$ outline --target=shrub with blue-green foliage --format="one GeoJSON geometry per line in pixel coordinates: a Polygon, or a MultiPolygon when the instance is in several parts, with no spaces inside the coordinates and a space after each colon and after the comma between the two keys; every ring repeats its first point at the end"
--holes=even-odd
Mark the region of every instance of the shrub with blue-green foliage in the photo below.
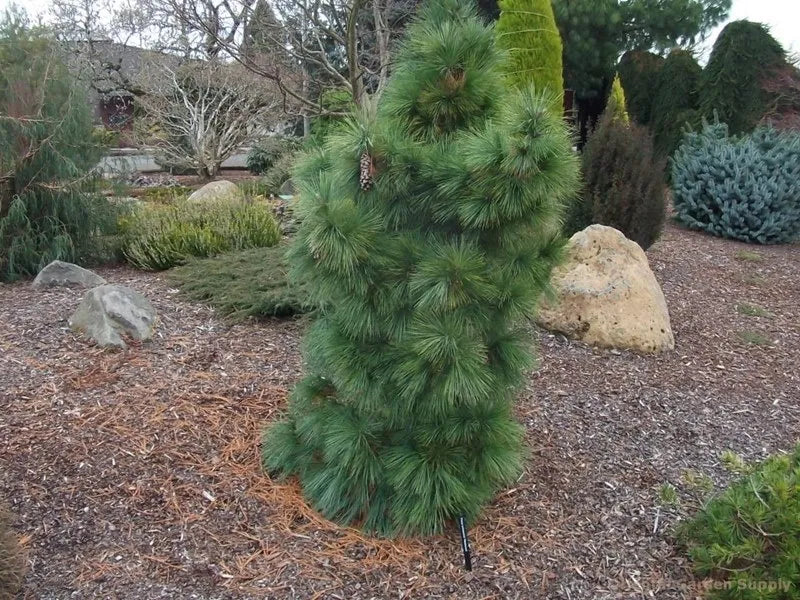
{"type": "Polygon", "coordinates": [[[692,229],[705,231],[717,236],[761,244],[787,243],[796,240],[800,232],[800,134],[763,127],[748,135],[738,137],[730,136],[726,124],[704,122],[701,130],[687,132],[682,145],[675,154],[672,167],[673,199],[677,221],[692,229]]]}

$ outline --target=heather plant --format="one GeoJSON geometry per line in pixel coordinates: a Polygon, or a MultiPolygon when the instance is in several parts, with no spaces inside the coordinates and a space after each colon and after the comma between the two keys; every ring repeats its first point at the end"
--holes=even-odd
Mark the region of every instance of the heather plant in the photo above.
{"type": "Polygon", "coordinates": [[[673,198],[677,221],[692,229],[705,231],[714,235],[753,243],[766,244],[790,242],[797,239],[800,232],[800,135],[795,132],[780,132],[769,127],[761,127],[750,135],[730,136],[726,124],[704,122],[701,130],[687,132],[682,145],[676,153],[672,164],[673,198]]]}
{"type": "Polygon", "coordinates": [[[709,598],[717,600],[787,600],[800,598],[800,445],[791,452],[771,457],[759,465],[748,465],[729,452],[725,457],[727,464],[740,473],[741,478],[723,492],[707,501],[698,514],[679,529],[679,537],[687,549],[696,574],[716,581],[719,585],[708,586],[709,598]]]}
{"type": "Polygon", "coordinates": [[[122,233],[122,254],[131,265],[144,270],[165,270],[184,263],[191,257],[210,257],[229,251],[273,246],[278,243],[281,234],[270,207],[264,204],[248,203],[225,203],[207,205],[185,202],[179,202],[171,205],[154,205],[143,207],[121,221],[120,226],[122,233]]]}
{"type": "Polygon", "coordinates": [[[90,171],[100,155],[84,90],[77,85],[60,56],[57,45],[42,32],[31,28],[20,17],[10,14],[0,20],[0,175],[0,280],[12,280],[37,273],[44,265],[55,259],[87,261],[97,258],[99,234],[113,230],[115,221],[113,206],[93,193],[96,179],[90,171]]]}
{"type": "Polygon", "coordinates": [[[592,223],[598,223],[616,228],[644,249],[649,248],[658,238],[662,230],[666,212],[664,175],[665,161],[655,155],[652,138],[645,127],[632,123],[626,123],[615,114],[612,106],[604,114],[595,132],[591,135],[583,153],[584,191],[573,207],[571,217],[568,221],[568,234],[581,229],[592,223]]]}
{"type": "Polygon", "coordinates": [[[565,125],[529,87],[521,91],[506,88],[493,32],[480,23],[471,4],[460,0],[428,0],[397,57],[393,75],[375,111],[357,115],[302,160],[296,169],[301,223],[289,256],[297,280],[305,283],[319,314],[306,339],[307,374],[291,394],[286,418],[267,429],[263,445],[264,468],[278,476],[298,475],[305,496],[325,517],[383,535],[423,535],[441,531],[447,521],[462,515],[471,522],[498,490],[518,478],[523,460],[523,430],[513,417],[512,402],[529,362],[529,335],[524,326],[564,245],[558,233],[562,202],[575,191],[577,167],[565,125]]]}
{"type": "Polygon", "coordinates": [[[501,11],[496,28],[497,42],[500,47],[506,49],[508,54],[504,70],[511,85],[522,88],[532,85],[540,92],[548,91],[554,114],[562,116],[564,108],[564,93],[562,56],[563,50],[561,37],[555,22],[551,0],[500,0],[499,7],[501,11]]]}

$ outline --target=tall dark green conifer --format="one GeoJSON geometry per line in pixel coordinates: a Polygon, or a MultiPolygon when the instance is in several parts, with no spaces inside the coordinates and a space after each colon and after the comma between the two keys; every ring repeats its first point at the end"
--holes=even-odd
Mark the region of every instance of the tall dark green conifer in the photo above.
{"type": "Polygon", "coordinates": [[[700,83],[702,76],[702,69],[689,51],[676,49],[670,53],[658,75],[653,102],[653,127],[655,148],[663,156],[670,157],[681,143],[683,132],[687,125],[696,126],[700,125],[699,104],[700,83]]]}
{"type": "Polygon", "coordinates": [[[660,72],[665,61],[664,57],[645,51],[628,51],[621,58],[618,67],[620,81],[625,91],[627,107],[631,118],[640,125],[651,125],[653,118],[653,105],[660,72]]]}
{"type": "Polygon", "coordinates": [[[306,497],[326,517],[384,535],[428,534],[441,530],[445,521],[462,514],[473,520],[499,488],[512,482],[521,470],[523,428],[513,419],[512,402],[529,360],[530,337],[522,325],[546,285],[563,243],[558,235],[562,201],[576,191],[577,165],[565,127],[530,90],[510,92],[504,87],[493,32],[480,23],[471,4],[462,0],[429,0],[398,56],[394,74],[374,116],[358,116],[299,165],[297,176],[303,220],[291,253],[296,275],[309,286],[322,311],[306,339],[308,373],[291,395],[287,419],[268,429],[263,446],[265,467],[271,472],[299,476],[306,497]]]}
{"type": "Polygon", "coordinates": [[[704,117],[713,120],[716,116],[729,126],[730,134],[750,133],[765,115],[773,98],[764,88],[764,83],[786,64],[785,51],[764,24],[741,20],[729,23],[720,34],[716,41],[707,65],[703,72],[700,95],[700,107],[704,117]]]}

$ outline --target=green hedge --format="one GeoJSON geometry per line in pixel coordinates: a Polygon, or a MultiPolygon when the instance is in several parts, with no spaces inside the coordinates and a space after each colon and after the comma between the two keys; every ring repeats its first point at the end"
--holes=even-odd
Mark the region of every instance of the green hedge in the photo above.
{"type": "Polygon", "coordinates": [[[128,262],[138,268],[148,270],[165,270],[184,263],[191,257],[209,257],[233,250],[273,246],[280,240],[280,231],[269,206],[262,204],[251,204],[239,203],[202,205],[194,203],[181,202],[173,205],[152,205],[141,208],[119,223],[123,234],[122,253],[128,262]]]}

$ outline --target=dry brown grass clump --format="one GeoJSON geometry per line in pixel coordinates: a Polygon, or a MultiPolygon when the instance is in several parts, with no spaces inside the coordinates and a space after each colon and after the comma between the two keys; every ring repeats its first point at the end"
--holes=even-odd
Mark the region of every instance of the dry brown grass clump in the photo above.
{"type": "Polygon", "coordinates": [[[18,538],[11,529],[11,516],[0,504],[0,600],[13,600],[21,588],[25,572],[25,562],[18,538]]]}

